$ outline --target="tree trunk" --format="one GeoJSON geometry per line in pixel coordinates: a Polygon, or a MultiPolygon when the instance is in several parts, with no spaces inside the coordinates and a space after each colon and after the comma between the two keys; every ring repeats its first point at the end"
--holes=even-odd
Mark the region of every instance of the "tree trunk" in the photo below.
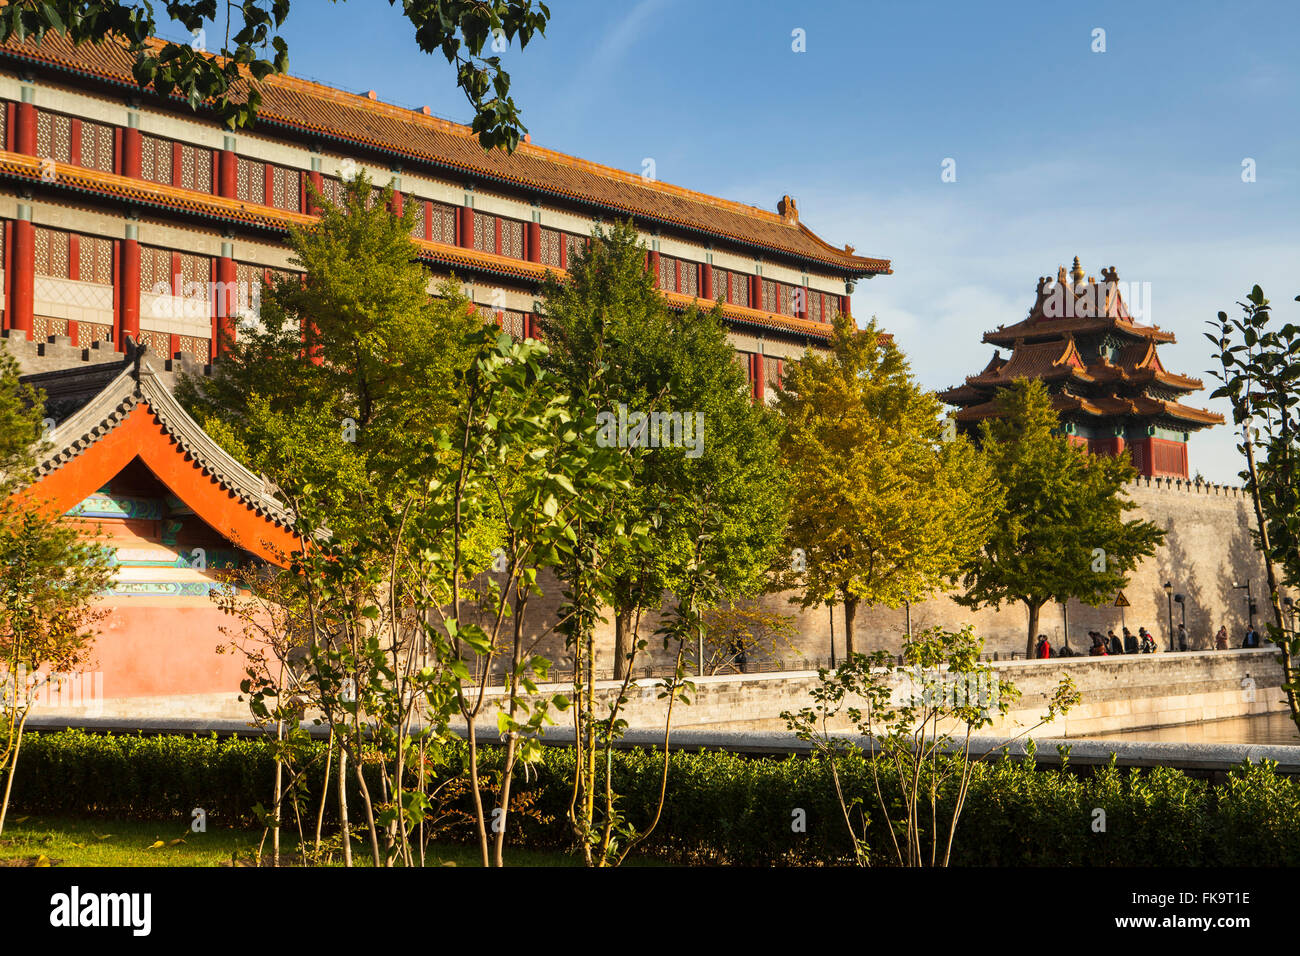
{"type": "Polygon", "coordinates": [[[1026,659],[1033,659],[1035,643],[1038,631],[1042,604],[1026,602],[1028,607],[1029,613],[1028,632],[1026,648],[1026,659]]]}
{"type": "Polygon", "coordinates": [[[854,598],[846,597],[844,604],[845,636],[846,659],[850,658],[855,652],[854,633],[854,625],[858,600],[854,598]]]}
{"type": "Polygon", "coordinates": [[[1284,673],[1283,687],[1293,722],[1300,728],[1300,699],[1296,694],[1290,648],[1284,625],[1276,571],[1272,557],[1269,531],[1262,504],[1252,438],[1249,431],[1243,436],[1248,466],[1252,496],[1260,538],[1261,550],[1265,565],[1270,601],[1279,638],[1279,646],[1284,673]]]}
{"type": "Polygon", "coordinates": [[[632,611],[630,607],[620,607],[615,614],[615,640],[613,670],[613,679],[622,681],[627,675],[627,669],[629,665],[629,656],[632,651],[633,637],[631,624],[632,616],[632,611]]]}
{"type": "Polygon", "coordinates": [[[344,867],[352,867],[351,833],[349,823],[346,787],[347,787],[347,753],[342,741],[339,741],[338,792],[339,810],[340,814],[344,867]]]}

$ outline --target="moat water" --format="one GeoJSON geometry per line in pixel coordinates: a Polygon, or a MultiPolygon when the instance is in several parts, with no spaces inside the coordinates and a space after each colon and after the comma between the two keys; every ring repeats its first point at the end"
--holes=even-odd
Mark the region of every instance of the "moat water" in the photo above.
{"type": "Polygon", "coordinates": [[[1084,735],[1078,739],[1112,739],[1132,741],[1186,743],[1283,745],[1300,746],[1300,734],[1288,711],[1267,714],[1233,718],[1156,729],[1084,735]]]}

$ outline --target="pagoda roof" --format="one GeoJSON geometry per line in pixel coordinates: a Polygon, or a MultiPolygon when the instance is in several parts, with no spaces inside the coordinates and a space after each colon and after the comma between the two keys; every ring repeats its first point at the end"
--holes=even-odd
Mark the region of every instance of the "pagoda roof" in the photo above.
{"type": "MultiPolygon", "coordinates": [[[[852,278],[892,273],[890,260],[856,255],[850,247],[836,248],[799,222],[794,201],[784,201],[776,212],[690,190],[523,142],[511,153],[484,150],[470,127],[356,94],[290,76],[271,76],[259,83],[241,81],[232,92],[236,100],[252,84],[261,95],[256,127],[316,138],[341,149],[362,148],[435,167],[453,181],[493,183],[593,208],[593,212],[629,216],[704,236],[725,239],[758,250],[821,264],[852,278]]],[[[12,40],[0,48],[0,57],[24,66],[39,65],[85,80],[99,81],[138,93],[140,89],[133,76],[134,55],[115,37],[74,47],[64,35],[50,31],[40,43],[12,40]]],[[[167,100],[176,108],[190,111],[185,97],[175,92],[167,100]]],[[[149,41],[156,50],[164,41],[149,41]]]]}
{"type": "MultiPolygon", "coordinates": [[[[1164,417],[1185,423],[1192,430],[1224,423],[1224,417],[1218,413],[1144,395],[1125,397],[1113,395],[1087,398],[1063,392],[1051,394],[1051,405],[1058,414],[1073,413],[1094,418],[1113,418],[1119,416],[1142,418],[1164,417]]],[[[973,423],[1001,415],[1001,410],[995,397],[982,403],[963,408],[954,414],[956,421],[973,423]]]]}
{"type": "Polygon", "coordinates": [[[1159,384],[1177,391],[1191,392],[1203,388],[1201,380],[1168,372],[1159,361],[1154,342],[1146,341],[1134,343],[1121,351],[1115,364],[1104,358],[1086,365],[1073,337],[1067,335],[1064,340],[1051,340],[1027,344],[1022,340],[1017,342],[1010,357],[1004,360],[997,351],[983,371],[965,379],[965,385],[939,392],[939,397],[952,405],[977,405],[991,398],[990,390],[1008,386],[1017,378],[1041,379],[1045,381],[1070,380],[1087,384],[1140,386],[1159,384]]]}
{"type": "Polygon", "coordinates": [[[189,416],[145,359],[147,348],[128,341],[124,361],[23,376],[22,381],[46,391],[48,412],[56,421],[39,450],[33,482],[17,493],[32,504],[50,503],[65,514],[96,492],[137,458],[178,498],[211,527],[236,546],[280,566],[301,544],[292,529],[293,516],[265,479],[254,474],[225,451],[189,416]]]}
{"type": "Polygon", "coordinates": [[[982,341],[991,344],[1008,346],[1020,339],[1030,341],[1072,334],[1098,334],[1112,331],[1123,335],[1153,342],[1174,342],[1175,335],[1158,327],[1139,324],[1133,319],[1123,298],[1116,269],[1112,267],[1103,270],[1101,282],[1085,275],[1076,256],[1073,270],[1068,276],[1065,267],[1061,267],[1056,278],[1039,277],[1036,300],[1025,320],[985,332],[982,341]]]}

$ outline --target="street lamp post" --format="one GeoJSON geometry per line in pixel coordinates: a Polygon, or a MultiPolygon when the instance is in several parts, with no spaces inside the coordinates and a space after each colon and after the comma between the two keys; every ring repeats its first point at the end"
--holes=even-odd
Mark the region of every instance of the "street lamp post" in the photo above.
{"type": "Polygon", "coordinates": [[[1172,619],[1172,612],[1173,594],[1172,583],[1168,581],[1162,586],[1168,598],[1168,620],[1169,650],[1171,653],[1174,649],[1172,619]]]}
{"type": "Polygon", "coordinates": [[[1236,583],[1232,586],[1234,590],[1246,590],[1247,594],[1248,627],[1253,628],[1253,619],[1255,611],[1255,605],[1252,594],[1251,587],[1251,581],[1248,579],[1244,584],[1236,583]]]}

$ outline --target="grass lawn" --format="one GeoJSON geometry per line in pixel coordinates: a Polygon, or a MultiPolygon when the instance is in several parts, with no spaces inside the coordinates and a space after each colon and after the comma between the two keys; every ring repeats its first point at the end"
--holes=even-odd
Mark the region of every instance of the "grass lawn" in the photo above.
{"type": "MultiPolygon", "coordinates": [[[[262,840],[262,831],[209,827],[206,833],[191,833],[187,822],[149,823],[50,817],[32,817],[10,814],[0,841],[0,866],[42,865],[77,867],[121,866],[130,867],[194,867],[231,865],[232,854],[246,861],[262,840]]],[[[518,866],[581,866],[580,856],[522,849],[506,848],[506,863],[518,866]]],[[[476,847],[442,844],[431,846],[425,864],[435,866],[478,866],[481,862],[476,847]]],[[[358,865],[369,866],[369,846],[354,840],[353,860],[358,865]]],[[[292,865],[298,860],[291,852],[296,844],[286,832],[281,856],[292,865]]],[[[264,851],[269,853],[269,837],[264,851]]]]}

